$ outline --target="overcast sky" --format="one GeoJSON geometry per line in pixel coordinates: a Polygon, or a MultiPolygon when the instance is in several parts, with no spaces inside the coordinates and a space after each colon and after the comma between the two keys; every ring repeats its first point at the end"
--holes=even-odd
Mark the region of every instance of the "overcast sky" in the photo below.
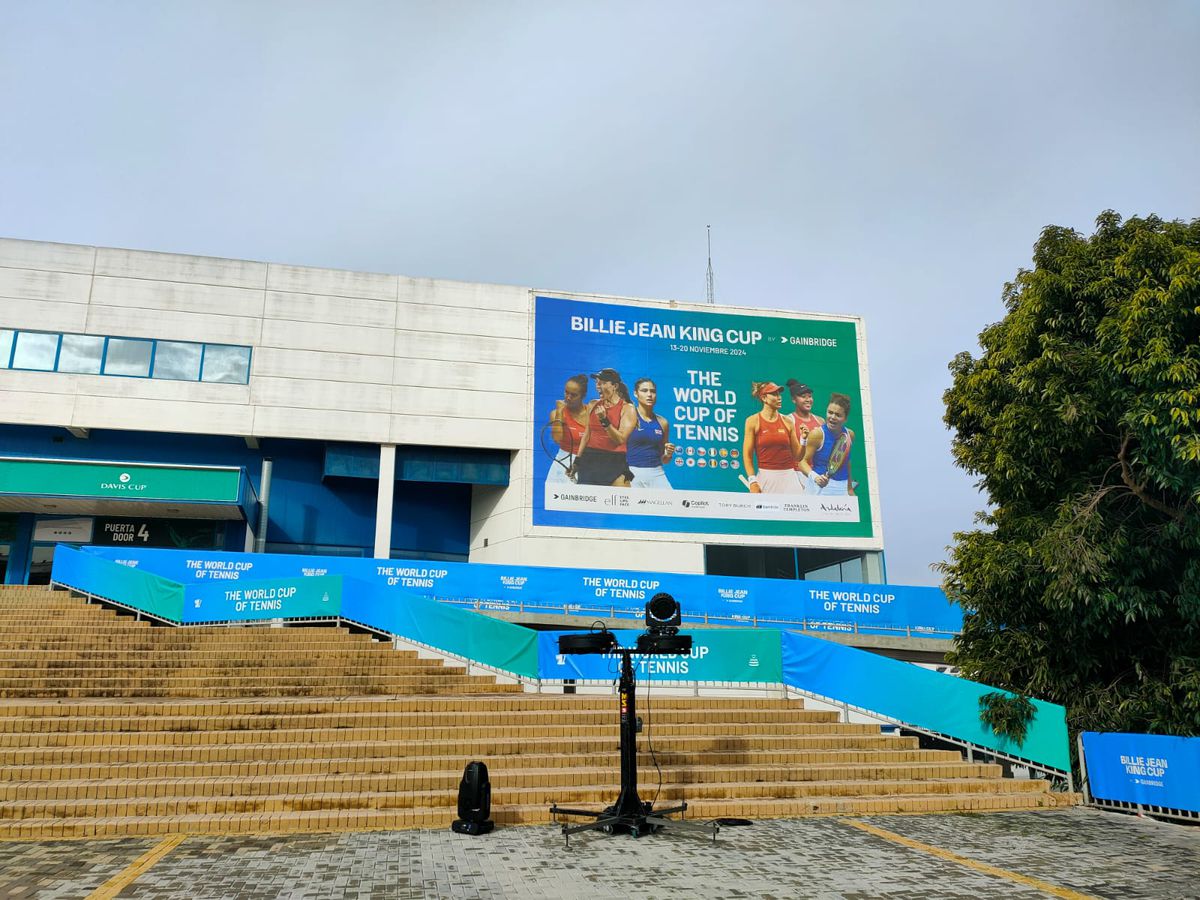
{"type": "Polygon", "coordinates": [[[952,466],[941,404],[949,360],[1003,313],[1000,296],[1047,223],[1089,231],[1100,210],[1193,219],[1200,209],[1200,2],[803,3],[615,2],[79,2],[5,0],[0,5],[0,234],[11,237],[193,253],[627,296],[703,300],[706,226],[711,223],[718,303],[864,315],[866,320],[889,579],[899,583],[937,584],[929,567],[983,504],[969,477],[952,466]]]}

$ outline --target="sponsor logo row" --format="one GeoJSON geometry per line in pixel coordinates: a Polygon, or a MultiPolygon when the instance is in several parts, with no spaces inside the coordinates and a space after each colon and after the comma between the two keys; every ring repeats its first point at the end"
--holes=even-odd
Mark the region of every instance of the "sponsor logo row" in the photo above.
{"type": "Polygon", "coordinates": [[[546,486],[545,507],[552,510],[583,511],[640,515],[671,515],[683,517],[806,521],[858,521],[858,499],[854,497],[824,498],[717,492],[638,490],[592,486],[560,487],[546,486]]]}

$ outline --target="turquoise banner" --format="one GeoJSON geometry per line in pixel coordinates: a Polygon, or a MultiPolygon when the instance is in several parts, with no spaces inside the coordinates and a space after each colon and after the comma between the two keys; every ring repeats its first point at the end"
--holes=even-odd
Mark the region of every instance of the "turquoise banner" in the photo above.
{"type": "Polygon", "coordinates": [[[1023,743],[1019,745],[993,732],[981,722],[979,699],[997,689],[871,653],[800,634],[786,632],[782,634],[783,680],[787,685],[860,708],[880,716],[1028,760],[1053,769],[1070,771],[1065,707],[1032,699],[1036,712],[1023,743]]]}
{"type": "MultiPolygon", "coordinates": [[[[779,632],[766,629],[685,629],[693,638],[693,649],[687,655],[633,655],[635,675],[640,680],[716,682],[759,682],[777,684],[782,681],[782,664],[779,632]]],[[[577,679],[610,681],[617,676],[620,654],[559,654],[558,635],[577,632],[539,632],[538,637],[538,668],[540,677],[549,680],[577,679]]],[[[640,631],[623,630],[614,632],[620,647],[634,647],[640,631]]]]}
{"type": "Polygon", "coordinates": [[[527,678],[538,678],[537,632],[480,614],[422,598],[394,588],[385,588],[346,577],[342,613],[344,618],[456,655],[527,678]]]}
{"type": "Polygon", "coordinates": [[[322,618],[337,617],[341,614],[342,592],[342,577],[329,575],[297,578],[282,578],[197,585],[190,585],[186,588],[183,621],[190,623],[226,621],[247,621],[283,618],[322,618]]]}
{"type": "Polygon", "coordinates": [[[56,548],[51,578],[53,582],[125,605],[175,623],[183,622],[184,586],[160,576],[116,563],[60,543],[56,548]]]}

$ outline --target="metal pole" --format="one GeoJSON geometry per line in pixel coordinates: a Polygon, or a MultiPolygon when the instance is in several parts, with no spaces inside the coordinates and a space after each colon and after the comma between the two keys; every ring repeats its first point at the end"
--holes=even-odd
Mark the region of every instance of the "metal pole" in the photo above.
{"type": "MultiPolygon", "coordinates": [[[[1079,762],[1081,778],[1081,786],[1084,797],[1084,801],[1085,805],[1093,805],[1093,799],[1090,792],[1084,749],[1081,732],[1077,736],[1077,750],[1079,762]]],[[[1068,775],[1069,785],[1072,791],[1074,791],[1073,778],[1069,770],[1068,775]]]]}
{"type": "Polygon", "coordinates": [[[254,542],[254,552],[259,553],[265,552],[269,517],[269,505],[273,463],[271,458],[265,456],[262,462],[260,478],[260,514],[254,542]]]}

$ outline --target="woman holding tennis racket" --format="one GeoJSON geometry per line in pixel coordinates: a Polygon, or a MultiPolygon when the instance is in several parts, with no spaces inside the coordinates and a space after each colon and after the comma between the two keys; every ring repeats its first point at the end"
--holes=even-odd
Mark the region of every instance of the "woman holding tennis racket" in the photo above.
{"type": "Polygon", "coordinates": [[[556,401],[554,409],[550,411],[549,420],[543,432],[543,447],[553,460],[546,479],[547,484],[572,482],[569,474],[581,446],[588,420],[588,411],[583,402],[588,390],[587,375],[581,374],[570,377],[565,383],[563,399],[556,401]]]}
{"type": "Polygon", "coordinates": [[[808,479],[808,492],[823,495],[854,495],[854,487],[850,477],[850,452],[854,437],[853,431],[844,426],[851,408],[851,399],[846,395],[836,392],[831,394],[826,413],[826,421],[820,428],[811,432],[808,437],[804,459],[800,464],[799,469],[808,479]]]}
{"type": "Polygon", "coordinates": [[[626,458],[629,470],[634,475],[630,487],[641,488],[672,489],[663,467],[671,460],[676,448],[670,441],[670,425],[664,417],[654,412],[657,390],[654,380],[642,378],[635,382],[634,391],[636,402],[634,429],[626,437],[626,458]]]}
{"type": "Polygon", "coordinates": [[[746,474],[740,477],[751,493],[799,493],[804,491],[804,485],[797,472],[797,463],[803,454],[791,417],[781,415],[782,387],[772,381],[752,383],[752,393],[762,404],[762,410],[746,419],[743,446],[743,462],[746,474]]]}
{"type": "Polygon", "coordinates": [[[605,367],[593,375],[600,397],[587,405],[588,421],[574,465],[574,473],[579,484],[628,487],[633,478],[627,464],[625,442],[635,425],[635,416],[627,388],[616,371],[605,367]]]}

